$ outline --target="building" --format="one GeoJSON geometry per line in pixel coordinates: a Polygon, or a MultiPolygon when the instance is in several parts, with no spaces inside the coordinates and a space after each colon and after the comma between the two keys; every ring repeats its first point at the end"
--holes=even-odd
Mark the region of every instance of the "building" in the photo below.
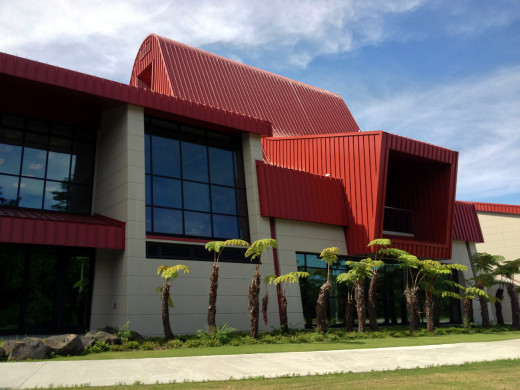
{"type": "MultiPolygon", "coordinates": [[[[295,326],[312,325],[312,298],[324,268],[317,256],[324,247],[338,246],[344,257],[358,258],[368,252],[367,242],[380,237],[390,237],[395,245],[418,256],[467,263],[471,253],[489,243],[479,224],[481,205],[454,201],[458,152],[381,131],[361,132],[347,106],[338,95],[245,65],[152,34],[145,39],[137,54],[129,85],[1,53],[0,58],[0,257],[0,290],[5,298],[0,305],[0,332],[11,334],[73,332],[130,322],[131,328],[147,335],[162,335],[160,304],[153,291],[161,282],[155,272],[160,264],[186,264],[193,272],[175,280],[173,289],[175,308],[172,319],[174,333],[190,333],[205,327],[212,255],[204,251],[204,244],[213,239],[242,238],[249,241],[270,237],[278,239],[279,248],[262,256],[261,274],[280,274],[306,268],[314,275],[304,286],[291,285],[288,291],[289,322],[295,326]]],[[[247,291],[254,268],[239,249],[226,249],[221,264],[216,321],[241,329],[248,328],[247,291]]],[[[379,309],[385,323],[400,323],[406,318],[402,299],[394,296],[400,287],[402,272],[388,264],[379,309]]],[[[342,292],[334,286],[330,310],[331,319],[341,323],[342,292]]],[[[460,306],[448,304],[444,311],[447,321],[460,322],[460,306]]],[[[267,329],[279,326],[278,308],[271,304],[267,329]]],[[[341,272],[341,264],[332,271],[341,272]]]]}

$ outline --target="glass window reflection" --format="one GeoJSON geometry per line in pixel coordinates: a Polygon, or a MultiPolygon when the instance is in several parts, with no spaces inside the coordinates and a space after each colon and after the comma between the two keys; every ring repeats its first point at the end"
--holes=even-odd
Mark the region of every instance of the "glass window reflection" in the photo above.
{"type": "Polygon", "coordinates": [[[20,183],[19,202],[19,207],[35,208],[40,209],[42,208],[43,196],[44,181],[36,179],[22,178],[20,183]]]}

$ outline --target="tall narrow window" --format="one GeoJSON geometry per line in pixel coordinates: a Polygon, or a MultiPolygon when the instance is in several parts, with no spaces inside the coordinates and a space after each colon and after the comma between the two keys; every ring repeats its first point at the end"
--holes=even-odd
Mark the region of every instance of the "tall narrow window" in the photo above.
{"type": "Polygon", "coordinates": [[[242,158],[241,139],[238,137],[186,126],[153,118],[146,118],[145,126],[146,204],[146,225],[147,233],[152,234],[199,238],[216,238],[220,239],[235,238],[249,239],[248,219],[242,158]]]}

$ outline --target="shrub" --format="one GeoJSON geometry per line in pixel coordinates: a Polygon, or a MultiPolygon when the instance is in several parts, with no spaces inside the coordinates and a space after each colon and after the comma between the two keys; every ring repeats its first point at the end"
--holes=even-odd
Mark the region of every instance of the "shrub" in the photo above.
{"type": "Polygon", "coordinates": [[[166,347],[172,349],[178,349],[183,347],[184,346],[184,342],[178,339],[171,339],[173,340],[168,340],[165,344],[166,347]]]}
{"type": "Polygon", "coordinates": [[[91,347],[85,348],[83,352],[84,354],[93,353],[99,353],[108,351],[111,349],[108,343],[100,341],[95,341],[93,345],[91,347]]]}

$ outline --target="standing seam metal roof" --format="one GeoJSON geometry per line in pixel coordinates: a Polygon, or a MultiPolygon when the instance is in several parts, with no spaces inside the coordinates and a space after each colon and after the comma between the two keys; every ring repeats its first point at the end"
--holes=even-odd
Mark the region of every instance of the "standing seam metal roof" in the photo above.
{"type": "Polygon", "coordinates": [[[274,136],[294,136],[354,132],[358,132],[359,128],[345,103],[337,94],[311,86],[234,61],[151,33],[144,41],[136,58],[130,82],[133,86],[139,85],[139,75],[153,62],[154,73],[151,89],[175,97],[271,122],[274,136]]]}

